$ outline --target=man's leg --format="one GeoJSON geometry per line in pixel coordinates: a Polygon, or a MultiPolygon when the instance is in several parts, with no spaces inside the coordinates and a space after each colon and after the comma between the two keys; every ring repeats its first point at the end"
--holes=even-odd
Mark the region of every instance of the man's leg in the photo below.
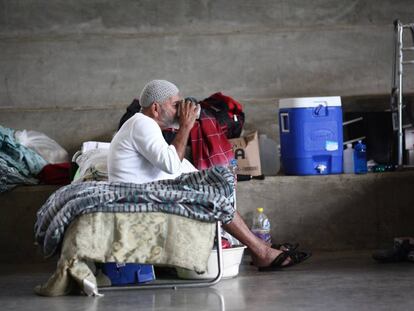
{"type": "MultiPolygon", "coordinates": [[[[238,212],[236,211],[235,215],[231,223],[223,225],[224,230],[225,230],[232,235],[241,242],[248,247],[251,252],[252,256],[253,264],[258,267],[265,267],[270,265],[273,261],[282,251],[274,249],[269,246],[263,241],[255,236],[250,230],[238,212]]],[[[283,264],[287,264],[291,260],[287,259],[283,264]]]]}

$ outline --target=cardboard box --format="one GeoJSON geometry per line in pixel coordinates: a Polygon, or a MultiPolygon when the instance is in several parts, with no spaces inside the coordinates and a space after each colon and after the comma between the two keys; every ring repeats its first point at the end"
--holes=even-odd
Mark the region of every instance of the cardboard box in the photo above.
{"type": "Polygon", "coordinates": [[[259,143],[258,135],[257,131],[253,132],[253,133],[237,138],[229,140],[233,147],[234,154],[237,161],[237,174],[241,175],[245,175],[258,176],[262,174],[261,169],[259,143]]]}

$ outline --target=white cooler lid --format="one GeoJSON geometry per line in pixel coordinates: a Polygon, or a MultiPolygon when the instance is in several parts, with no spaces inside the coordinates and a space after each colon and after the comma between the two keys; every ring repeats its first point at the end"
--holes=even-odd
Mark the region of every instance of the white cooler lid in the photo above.
{"type": "Polygon", "coordinates": [[[279,109],[284,108],[307,108],[318,107],[319,105],[328,106],[341,106],[341,97],[339,96],[329,96],[327,97],[310,97],[294,98],[290,98],[280,99],[279,102],[279,109]]]}

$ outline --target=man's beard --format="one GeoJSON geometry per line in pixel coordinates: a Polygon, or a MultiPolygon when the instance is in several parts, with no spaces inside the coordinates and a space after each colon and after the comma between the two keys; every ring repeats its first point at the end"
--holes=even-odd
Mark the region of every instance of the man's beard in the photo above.
{"type": "Polygon", "coordinates": [[[178,117],[177,114],[171,115],[173,114],[169,114],[164,108],[161,108],[160,117],[161,121],[163,124],[165,128],[173,128],[178,129],[179,127],[178,117]]]}

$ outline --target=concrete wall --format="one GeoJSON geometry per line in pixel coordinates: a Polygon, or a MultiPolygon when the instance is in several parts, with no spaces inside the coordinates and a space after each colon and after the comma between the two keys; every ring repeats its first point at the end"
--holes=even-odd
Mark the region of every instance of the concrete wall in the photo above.
{"type": "Polygon", "coordinates": [[[348,1],[343,0],[251,1],[236,0],[224,1],[138,1],[68,0],[64,1],[28,0],[0,0],[0,123],[9,127],[34,129],[46,132],[71,151],[77,149],[80,139],[109,139],[124,109],[149,79],[164,78],[175,82],[185,95],[191,95],[201,99],[220,90],[245,104],[248,125],[276,136],[276,98],[298,96],[387,94],[390,88],[393,46],[393,21],[396,17],[408,23],[414,14],[414,2],[407,0],[398,1],[386,0],[348,1]]]}
{"type": "MultiPolygon", "coordinates": [[[[263,206],[271,221],[273,242],[277,243],[287,241],[300,243],[302,247],[313,251],[330,250],[349,250],[372,249],[390,246],[394,236],[413,236],[414,200],[412,193],[414,186],[414,171],[370,174],[361,176],[351,175],[309,176],[284,176],[270,177],[263,181],[239,182],[237,186],[237,208],[250,227],[254,209],[263,206]]],[[[59,186],[24,186],[0,195],[0,262],[11,262],[43,261],[40,248],[33,245],[33,230],[36,212],[50,195],[59,186]]]]}
{"type": "MultiPolygon", "coordinates": [[[[182,0],[171,1],[43,0],[0,0],[0,125],[18,129],[40,130],[55,139],[72,154],[84,140],[109,141],[126,107],[149,79],[162,78],[175,82],[186,96],[190,95],[201,99],[219,90],[243,103],[246,113],[246,129],[258,129],[278,141],[277,99],[285,97],[341,95],[347,109],[348,105],[377,110],[387,108],[390,87],[393,51],[393,20],[399,18],[404,22],[414,22],[414,0],[314,0],[255,0],[198,1],[182,0]]],[[[274,236],[282,240],[297,240],[314,249],[339,249],[373,247],[397,234],[410,234],[412,173],[403,178],[404,187],[385,196],[388,187],[401,179],[382,181],[371,176],[356,178],[333,176],[318,178],[274,177],[261,182],[239,183],[238,198],[240,210],[249,220],[249,212],[259,205],[264,206],[271,216],[274,236]],[[330,188],[322,202],[317,198],[330,188]],[[345,187],[361,187],[347,193],[345,187]],[[398,202],[397,208],[391,209],[394,202],[398,202]],[[391,218],[388,228],[386,218],[391,218]]],[[[22,188],[1,196],[0,205],[3,209],[1,247],[23,258],[34,249],[30,248],[35,211],[54,188],[50,187],[45,190],[40,187],[32,191],[22,188]],[[25,228],[20,235],[11,236],[23,213],[25,228]]],[[[407,85],[406,91],[414,91],[412,83],[407,85]]]]}
{"type": "Polygon", "coordinates": [[[272,228],[272,236],[275,242],[294,241],[298,242],[305,247],[316,250],[333,250],[372,249],[391,246],[393,237],[400,236],[414,236],[414,230],[413,222],[414,216],[414,198],[412,191],[414,184],[414,171],[407,172],[373,173],[362,175],[345,174],[324,176],[285,176],[269,177],[262,181],[239,182],[237,190],[237,203],[238,209],[250,226],[254,210],[258,207],[263,207],[271,222],[272,228]]]}

